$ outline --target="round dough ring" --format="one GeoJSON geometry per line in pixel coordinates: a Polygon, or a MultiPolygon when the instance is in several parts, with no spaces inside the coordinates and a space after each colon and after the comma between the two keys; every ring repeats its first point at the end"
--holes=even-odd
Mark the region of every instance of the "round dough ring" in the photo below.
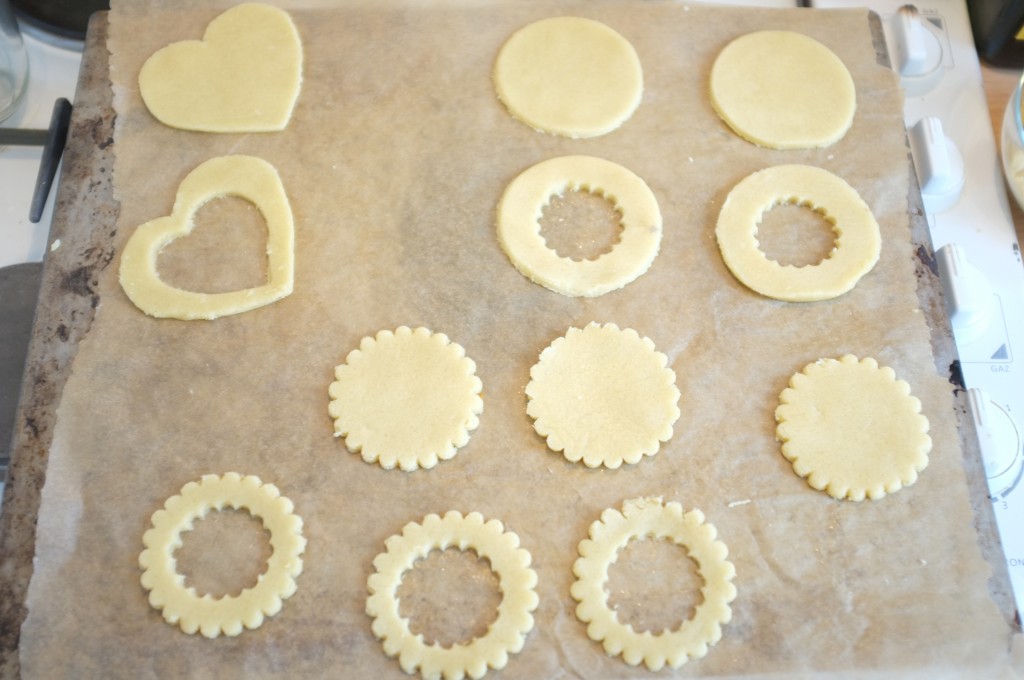
{"type": "Polygon", "coordinates": [[[293,513],[293,505],[273,484],[263,484],[259,478],[231,472],[223,476],[205,475],[198,482],[188,482],[178,495],[172,496],[152,517],[152,526],[143,536],[144,549],[138,559],[143,572],[140,583],[149,591],[150,605],[162,611],[164,619],[189,634],[199,632],[209,639],[223,634],[236,637],[244,628],[255,629],[262,624],[265,616],[273,616],[281,609],[282,601],[295,593],[295,579],[302,571],[303,563],[300,555],[304,552],[306,541],[302,534],[302,519],[293,513]],[[174,552],[181,545],[180,534],[192,528],[194,520],[205,516],[210,509],[220,510],[226,505],[236,509],[244,508],[261,521],[270,535],[270,544],[273,550],[266,569],[254,587],[243,590],[239,595],[214,598],[207,594],[200,597],[194,588],[184,586],[184,578],[177,573],[174,552]]]}
{"type": "Polygon", "coordinates": [[[701,658],[721,637],[721,626],[731,621],[730,603],[737,595],[732,581],[736,573],[733,564],[727,560],[728,550],[724,543],[716,540],[717,532],[713,525],[706,523],[702,512],[695,509],[684,514],[679,503],[671,502],[663,504],[661,497],[632,499],[624,503],[622,512],[609,507],[590,527],[589,537],[578,544],[579,557],[572,568],[577,578],[571,588],[571,594],[579,603],[576,609],[577,618],[587,624],[587,635],[593,640],[602,642],[605,652],[612,656],[621,654],[626,663],[637,666],[642,660],[649,670],[656,671],[667,665],[677,669],[690,658],[701,658]],[[648,538],[667,538],[684,547],[697,564],[704,584],[700,590],[704,600],[697,606],[693,617],[674,630],[654,634],[647,632],[640,633],[620,621],[608,605],[608,594],[605,589],[610,565],[631,539],[648,538]]]}
{"type": "Polygon", "coordinates": [[[404,672],[411,674],[418,670],[425,679],[470,677],[481,678],[489,668],[502,669],[507,663],[509,654],[521,651],[527,635],[534,625],[532,613],[539,604],[535,589],[537,575],[530,567],[531,557],[529,552],[519,547],[519,538],[514,532],[506,531],[499,520],[485,521],[480,513],[472,512],[465,516],[456,511],[449,511],[442,518],[435,514],[426,515],[422,523],[409,522],[400,533],[386,540],[386,550],[373,560],[375,571],[369,578],[366,613],[373,618],[372,630],[388,656],[397,657],[404,672]],[[397,593],[403,574],[434,550],[443,550],[453,546],[463,551],[470,549],[489,561],[498,578],[502,597],[497,616],[485,635],[465,644],[455,644],[448,648],[425,642],[422,636],[411,633],[408,619],[401,617],[397,593]]]}
{"type": "Polygon", "coordinates": [[[742,35],[726,45],[715,59],[710,76],[710,101],[718,114],[740,137],[760,146],[777,149],[825,148],[840,140],[851,127],[856,109],[856,91],[854,82],[844,63],[826,46],[803,34],[784,30],[763,30],[742,35]]]}
{"type": "Polygon", "coordinates": [[[897,379],[892,368],[879,366],[877,360],[846,355],[838,359],[820,359],[792,376],[789,387],[781,392],[775,414],[777,439],[782,443],[782,452],[799,476],[805,478],[810,486],[838,499],[860,501],[866,498],[877,499],[914,483],[918,475],[927,465],[931,442],[928,419],[920,413],[922,403],[910,394],[910,385],[897,379]]]}
{"type": "Polygon", "coordinates": [[[581,17],[553,17],[534,22],[519,29],[502,46],[495,63],[493,78],[498,97],[506,106],[513,117],[537,130],[573,138],[592,138],[615,130],[628,120],[640,104],[643,88],[643,74],[639,58],[628,40],[605,24],[581,17]]]}
{"type": "Polygon", "coordinates": [[[482,383],[475,373],[476,365],[465,353],[464,349],[445,335],[421,327],[413,330],[403,325],[394,331],[382,330],[374,337],[364,337],[358,348],[349,353],[344,364],[335,367],[336,380],[327,388],[331,399],[327,410],[335,422],[335,436],[342,436],[349,451],[360,453],[366,463],[376,463],[389,470],[396,466],[405,471],[433,467],[440,461],[454,457],[458,449],[468,443],[471,431],[478,426],[483,404],[481,397],[482,383]]]}
{"type": "Polygon", "coordinates": [[[856,191],[842,179],[823,169],[805,165],[779,165],[755,172],[738,183],[730,192],[719,215],[716,232],[719,248],[725,264],[740,282],[760,294],[780,300],[798,302],[832,299],[852,289],[877,261],[881,250],[880,228],[869,208],[856,191]],[[833,226],[836,236],[833,251],[818,264],[801,267],[780,264],[767,258],[757,242],[758,224],[763,214],[773,207],[787,202],[808,206],[822,213],[833,226]]]}
{"type": "Polygon", "coordinates": [[[647,271],[660,249],[662,220],[656,197],[642,179],[622,166],[600,158],[585,156],[563,156],[542,161],[523,172],[508,185],[497,208],[497,235],[503,249],[518,271],[531,280],[553,291],[572,297],[596,297],[625,286],[647,271]],[[545,243],[539,222],[544,208],[553,196],[562,194],[567,191],[586,190],[603,196],[613,203],[621,215],[622,230],[619,242],[608,252],[593,260],[576,261],[559,255],[545,243]]]}

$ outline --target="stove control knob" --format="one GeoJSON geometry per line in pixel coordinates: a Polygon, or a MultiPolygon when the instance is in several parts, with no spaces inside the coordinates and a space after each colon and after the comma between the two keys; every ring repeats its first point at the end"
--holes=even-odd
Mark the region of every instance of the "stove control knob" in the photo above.
{"type": "Polygon", "coordinates": [[[912,5],[903,5],[893,17],[890,25],[894,49],[893,53],[896,71],[903,77],[922,77],[932,73],[938,69],[942,61],[942,49],[938,37],[926,27],[917,8],[912,5]]]}
{"type": "Polygon", "coordinates": [[[1003,495],[1016,486],[1024,470],[1024,452],[1020,435],[1012,419],[1005,409],[992,400],[984,390],[972,388],[967,390],[968,406],[978,434],[980,451],[991,496],[995,498],[1003,495]]]}
{"type": "Polygon", "coordinates": [[[981,271],[968,260],[963,248],[955,244],[946,244],[936,254],[939,276],[943,287],[950,319],[958,342],[965,345],[979,339],[988,328],[994,318],[995,302],[992,287],[981,271]]]}
{"type": "Polygon", "coordinates": [[[933,215],[952,207],[959,199],[964,188],[965,174],[963,157],[953,142],[945,135],[940,119],[933,116],[926,116],[911,127],[908,136],[923,201],[926,212],[933,215]]]}

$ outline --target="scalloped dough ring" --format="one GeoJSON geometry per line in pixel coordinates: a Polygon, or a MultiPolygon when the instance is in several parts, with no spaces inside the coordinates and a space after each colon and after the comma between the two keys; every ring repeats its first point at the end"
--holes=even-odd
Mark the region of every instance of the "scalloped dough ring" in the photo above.
{"type": "Polygon", "coordinates": [[[343,437],[347,448],[368,463],[378,463],[386,470],[397,466],[406,471],[434,467],[438,461],[452,458],[469,440],[471,431],[477,427],[483,407],[481,380],[475,375],[476,366],[461,347],[442,333],[434,333],[423,327],[412,330],[403,325],[394,332],[383,330],[374,337],[363,338],[358,349],[350,351],[344,364],[335,367],[335,380],[329,387],[329,414],[334,420],[335,436],[343,437]]]}
{"type": "Polygon", "coordinates": [[[728,550],[723,542],[716,540],[717,532],[714,526],[706,522],[702,512],[694,509],[684,514],[680,503],[663,503],[660,497],[626,500],[621,512],[612,508],[605,510],[600,519],[590,526],[589,537],[578,544],[579,557],[572,568],[576,577],[570,592],[579,603],[576,609],[577,618],[587,624],[587,633],[592,640],[601,642],[607,654],[614,656],[621,654],[624,662],[636,666],[642,661],[652,671],[660,670],[666,664],[677,669],[691,658],[702,658],[722,636],[721,626],[732,620],[730,604],[737,594],[732,581],[736,573],[733,564],[727,560],[728,550]],[[644,538],[666,538],[683,547],[697,564],[703,583],[701,590],[703,599],[692,617],[675,630],[667,630],[657,634],[638,632],[629,625],[619,621],[615,612],[608,605],[608,594],[605,589],[609,568],[629,541],[644,538]]]}
{"type": "Polygon", "coordinates": [[[581,17],[553,17],[534,22],[519,29],[503,45],[495,62],[493,78],[497,94],[514,118],[540,131],[576,138],[591,138],[611,132],[628,120],[640,104],[643,88],[643,74],[639,58],[628,40],[605,24],[581,17]]]}
{"type": "Polygon", "coordinates": [[[892,368],[879,366],[877,360],[846,355],[838,359],[820,359],[792,376],[788,387],[781,393],[775,415],[777,423],[776,435],[783,454],[791,463],[795,472],[812,487],[838,499],[860,501],[866,498],[877,499],[914,483],[927,464],[931,445],[928,419],[920,413],[921,404],[905,381],[897,380],[892,368]]]}
{"type": "Polygon", "coordinates": [[[521,651],[527,635],[534,626],[533,612],[539,601],[535,591],[538,576],[530,567],[531,554],[519,546],[519,538],[514,532],[506,531],[499,520],[484,521],[480,513],[472,512],[465,516],[456,511],[449,511],[442,518],[435,514],[427,515],[421,523],[409,522],[400,533],[386,540],[386,550],[373,560],[375,571],[369,578],[366,613],[373,618],[372,629],[389,658],[397,656],[404,671],[411,674],[418,670],[423,678],[432,680],[443,677],[447,680],[459,679],[467,675],[475,679],[482,677],[489,668],[500,669],[506,666],[509,654],[521,651]],[[421,635],[413,635],[408,620],[400,615],[397,593],[403,574],[435,550],[444,550],[452,545],[462,550],[472,549],[482,558],[487,559],[498,577],[502,598],[496,618],[484,635],[464,644],[454,644],[449,648],[426,643],[421,635]]]}
{"type": "Polygon", "coordinates": [[[825,148],[841,139],[851,127],[856,108],[856,92],[853,79],[843,62],[828,48],[810,37],[793,31],[766,30],[754,32],[738,37],[721,50],[712,67],[710,79],[710,100],[717,113],[740,137],[760,146],[777,149],[825,148]]]}
{"type": "Polygon", "coordinates": [[[188,482],[178,495],[172,496],[152,517],[152,526],[143,536],[144,549],[139,558],[142,586],[149,591],[150,606],[162,611],[163,618],[189,635],[198,632],[209,639],[220,635],[237,636],[245,628],[254,629],[262,625],[265,616],[273,616],[281,609],[282,601],[295,593],[296,579],[303,567],[301,556],[305,548],[301,518],[293,513],[293,505],[273,484],[263,484],[257,476],[243,476],[232,472],[223,476],[205,475],[197,482],[188,482]],[[264,528],[270,533],[270,544],[273,550],[265,571],[253,587],[245,589],[239,594],[215,599],[208,594],[199,596],[194,588],[184,586],[184,578],[176,570],[174,551],[181,545],[180,534],[191,529],[195,520],[203,517],[212,509],[219,511],[226,506],[248,510],[253,516],[262,520],[264,528]]]}
{"type": "Polygon", "coordinates": [[[729,193],[718,217],[716,235],[723,260],[734,276],[747,287],[767,297],[794,302],[828,300],[848,292],[873,268],[879,257],[881,248],[880,228],[869,207],[852,187],[839,177],[823,169],[805,165],[779,165],[758,171],[741,180],[729,193]],[[782,265],[768,258],[760,248],[757,239],[758,225],[764,213],[773,207],[786,203],[798,204],[819,211],[832,226],[836,236],[834,249],[818,264],[801,267],[782,265]]]}
{"type": "Polygon", "coordinates": [[[538,434],[546,438],[547,446],[572,462],[582,461],[588,467],[619,468],[623,463],[636,464],[645,456],[653,456],[673,434],[673,425],[680,415],[678,404],[680,394],[666,356],[656,351],[654,343],[631,329],[620,330],[616,325],[592,323],[582,329],[572,328],[541,352],[539,360],[530,370],[531,379],[525,390],[528,400],[527,411],[538,434]]]}
{"type": "Polygon", "coordinates": [[[659,251],[662,231],[662,219],[656,198],[642,179],[622,166],[600,158],[585,156],[563,156],[542,161],[521,173],[505,189],[497,209],[497,234],[501,246],[517,270],[531,280],[553,291],[572,297],[595,297],[620,288],[633,281],[648,270],[659,251]],[[614,204],[621,217],[622,229],[619,242],[608,252],[593,260],[576,261],[559,255],[547,245],[542,235],[539,221],[545,207],[553,196],[576,190],[584,190],[601,195],[614,204]]]}

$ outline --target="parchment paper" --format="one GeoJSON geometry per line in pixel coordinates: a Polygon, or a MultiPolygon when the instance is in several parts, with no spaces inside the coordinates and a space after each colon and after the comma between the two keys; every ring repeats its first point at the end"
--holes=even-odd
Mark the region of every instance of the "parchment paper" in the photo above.
{"type": "MultiPolygon", "coordinates": [[[[114,238],[119,248],[138,224],[169,212],[180,179],[207,158],[232,153],[257,154],[277,167],[292,203],[297,231],[295,293],[271,307],[209,323],[156,320],[143,315],[124,297],[111,266],[100,281],[101,304],[62,400],[39,521],[36,567],[21,644],[21,664],[27,677],[406,677],[373,636],[364,609],[373,558],[406,522],[454,509],[504,521],[533,555],[541,604],[524,649],[496,677],[645,677],[651,673],[606,656],[576,619],[569,590],[577,544],[603,510],[636,496],[657,495],[703,511],[730,549],[739,593],[722,639],[705,658],[655,676],[841,674],[1006,676],[1012,632],[986,594],[987,569],[973,533],[950,386],[936,370],[917,296],[907,215],[908,171],[901,98],[894,73],[876,64],[865,11],[727,9],[649,1],[383,4],[345,9],[292,11],[305,46],[304,86],[289,128],[274,134],[212,135],[164,128],[145,111],[134,80],[145,57],[169,42],[197,37],[223,6],[172,8],[114,2],[110,44],[118,123],[115,183],[122,214],[114,238]],[[309,543],[297,593],[258,630],[212,641],[180,633],[147,604],[137,561],[150,515],[191,479],[232,470],[261,476],[293,500],[309,543]],[[648,273],[622,290],[591,300],[568,299],[534,285],[513,269],[495,240],[493,212],[504,185],[533,162],[578,152],[608,158],[641,175],[657,196],[665,221],[661,251],[648,273]],[[834,301],[795,305],[765,299],[741,286],[722,264],[713,235],[718,210],[732,185],[758,168],[793,161],[821,166],[846,179],[872,207],[885,240],[880,262],[853,291],[834,301]],[[877,502],[834,501],[797,478],[777,448],[773,411],[790,375],[812,361],[846,353],[875,357],[910,383],[931,423],[932,459],[916,484],[877,502]],[[547,450],[526,415],[523,389],[539,352],[571,325],[611,321],[650,337],[669,359],[683,397],[674,436],[655,457],[617,471],[584,469],[547,450]],[[480,426],[453,460],[410,474],[366,464],[333,438],[326,393],[334,368],[364,336],[402,325],[425,326],[460,342],[477,365],[486,398],[480,426]],[[644,102],[622,128],[600,139],[575,141],[537,133],[512,119],[494,96],[489,73],[498,47],[515,29],[537,18],[571,13],[605,21],[633,43],[645,68],[644,102]],[[715,115],[704,93],[711,64],[720,47],[747,31],[771,27],[799,30],[829,46],[848,65],[857,87],[858,111],[848,136],[827,150],[777,152],[739,140],[715,115]]],[[[198,235],[161,263],[169,278],[208,287],[237,285],[209,245],[218,237],[198,235]]],[[[235,229],[222,247],[260,259],[249,229],[235,229]]],[[[663,576],[633,564],[656,587],[663,576]]]]}

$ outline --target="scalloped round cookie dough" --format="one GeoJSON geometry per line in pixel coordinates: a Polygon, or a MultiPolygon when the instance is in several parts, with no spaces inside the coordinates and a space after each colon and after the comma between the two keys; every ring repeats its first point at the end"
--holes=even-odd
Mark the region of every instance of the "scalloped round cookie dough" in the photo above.
{"type": "Polygon", "coordinates": [[[403,670],[410,675],[418,671],[423,678],[453,680],[467,675],[476,679],[484,676],[488,668],[501,669],[507,665],[509,654],[520,652],[534,624],[533,612],[539,603],[535,590],[538,576],[530,567],[532,559],[529,552],[520,547],[519,536],[505,529],[499,520],[484,521],[480,513],[472,512],[465,516],[455,511],[449,511],[442,518],[435,514],[427,515],[421,523],[409,522],[400,533],[387,539],[385,552],[379,554],[373,561],[375,572],[369,577],[366,613],[373,618],[372,631],[381,642],[388,657],[397,657],[403,670]],[[397,592],[404,573],[435,550],[443,550],[449,547],[475,551],[480,558],[488,560],[499,581],[502,598],[496,618],[485,635],[446,648],[436,643],[427,645],[422,636],[411,633],[409,620],[400,616],[397,592]]]}
{"type": "Polygon", "coordinates": [[[656,198],[644,181],[626,168],[604,159],[587,156],[565,156],[545,160],[525,170],[506,187],[497,209],[497,234],[500,245],[518,271],[532,281],[553,291],[572,297],[596,297],[623,287],[646,272],[659,252],[662,232],[662,218],[656,198]],[[541,233],[540,218],[552,197],[576,190],[588,191],[606,198],[620,214],[622,229],[619,240],[610,251],[592,260],[577,261],[560,255],[546,243],[541,233]]]}
{"type": "Polygon", "coordinates": [[[779,149],[815,148],[829,146],[842,138],[851,127],[856,108],[856,91],[852,77],[843,62],[830,50],[818,41],[799,33],[781,30],[766,30],[747,34],[735,39],[720,52],[713,64],[710,79],[710,100],[717,113],[740,137],[760,146],[779,149]]]}
{"type": "Polygon", "coordinates": [[[143,64],[138,77],[140,94],[149,111],[166,126],[187,130],[221,133],[280,131],[287,126],[300,90],[302,78],[302,44],[298,31],[287,12],[276,7],[258,3],[244,3],[225,11],[209,23],[202,40],[189,40],[173,43],[157,51],[143,64]]]}
{"type": "Polygon", "coordinates": [[[875,266],[881,251],[880,228],[869,207],[852,187],[839,177],[823,169],[805,165],[781,165],[762,169],[741,180],[729,193],[718,217],[716,235],[723,260],[734,276],[747,287],[767,297],[794,302],[830,300],[849,291],[875,266]],[[764,213],[774,207],[786,203],[797,204],[817,211],[831,224],[835,233],[835,246],[825,259],[816,264],[799,267],[780,264],[768,258],[760,248],[757,238],[758,225],[764,213]]]}
{"type": "Polygon", "coordinates": [[[590,526],[589,537],[578,544],[579,557],[572,568],[576,577],[570,592],[579,603],[576,609],[577,618],[587,625],[588,637],[601,643],[609,656],[622,655],[623,660],[630,665],[645,664],[649,670],[656,671],[667,665],[678,669],[689,659],[702,658],[722,636],[721,626],[731,621],[731,603],[738,592],[732,582],[736,572],[733,564],[727,560],[728,548],[718,539],[715,527],[706,521],[702,512],[694,509],[684,513],[679,502],[663,503],[660,497],[630,499],[624,503],[622,511],[610,507],[590,526]],[[693,616],[676,629],[658,633],[638,632],[628,624],[620,622],[615,612],[608,605],[609,593],[605,590],[609,568],[630,540],[666,538],[683,547],[697,564],[703,583],[701,590],[703,601],[697,606],[693,616]]]}
{"type": "Polygon", "coordinates": [[[624,463],[635,464],[645,456],[653,456],[673,434],[673,425],[680,415],[678,404],[680,394],[666,356],[656,350],[653,342],[631,329],[620,330],[616,325],[592,323],[582,329],[573,327],[544,350],[530,372],[531,379],[525,391],[528,398],[527,411],[538,434],[546,438],[547,446],[573,463],[581,461],[588,467],[618,468],[624,463]]]}
{"type": "Polygon", "coordinates": [[[792,376],[789,385],[780,395],[775,415],[777,423],[776,435],[783,454],[792,464],[794,471],[814,488],[824,491],[834,498],[859,501],[865,498],[877,499],[914,483],[919,473],[927,466],[931,443],[928,419],[920,413],[921,404],[905,381],[897,380],[891,367],[879,367],[877,360],[846,355],[839,359],[820,359],[792,376]]]}
{"type": "Polygon", "coordinates": [[[605,24],[580,17],[555,17],[534,22],[519,29],[505,43],[499,51],[494,68],[493,79],[498,96],[514,118],[540,131],[576,138],[596,137],[615,130],[631,117],[641,101],[643,89],[643,75],[640,61],[630,42],[605,24]]]}
{"type": "Polygon", "coordinates": [[[273,484],[265,484],[256,476],[243,476],[232,472],[222,476],[204,475],[199,481],[186,484],[178,495],[172,496],[152,517],[152,527],[143,534],[144,549],[139,558],[142,586],[149,591],[150,606],[161,611],[165,620],[189,634],[199,632],[209,639],[220,635],[237,636],[245,628],[254,629],[262,625],[265,616],[274,616],[281,608],[282,602],[296,591],[295,579],[304,568],[301,556],[305,549],[301,518],[293,513],[293,505],[273,484]],[[207,594],[200,597],[193,587],[185,588],[183,576],[177,573],[174,552],[181,544],[180,534],[191,529],[195,520],[204,517],[211,509],[221,511],[225,506],[246,510],[261,521],[270,535],[270,544],[273,551],[266,568],[255,586],[245,589],[239,595],[214,598],[207,594]]]}
{"type": "Polygon", "coordinates": [[[270,163],[252,156],[234,155],[210,159],[193,169],[179,185],[171,214],[142,224],[130,236],[121,255],[118,281],[133,304],[150,316],[186,320],[211,320],[224,316],[242,313],[273,303],[291,294],[294,280],[294,227],[291,209],[278,173],[270,163]],[[268,277],[266,283],[256,287],[221,293],[206,293],[184,290],[169,285],[161,279],[157,267],[159,254],[167,244],[192,232],[196,212],[207,202],[225,196],[236,196],[256,205],[267,226],[268,277]]]}
{"type": "Polygon", "coordinates": [[[366,337],[335,370],[335,380],[329,387],[329,414],[334,420],[335,436],[342,436],[349,451],[361,454],[363,460],[390,470],[397,466],[406,471],[434,467],[438,461],[452,458],[469,440],[470,432],[479,425],[478,415],[483,411],[482,383],[475,373],[476,364],[465,355],[464,349],[444,335],[421,327],[413,330],[403,326],[394,331],[382,330],[374,338],[366,337]]]}

